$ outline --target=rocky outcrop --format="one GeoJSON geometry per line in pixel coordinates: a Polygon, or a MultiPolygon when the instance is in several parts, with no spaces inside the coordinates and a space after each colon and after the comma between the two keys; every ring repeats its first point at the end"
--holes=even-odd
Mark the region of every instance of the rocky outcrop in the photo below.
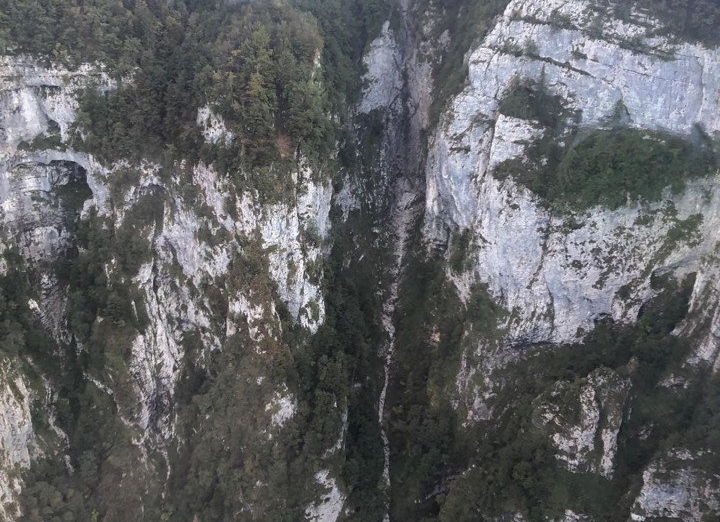
{"type": "Polygon", "coordinates": [[[210,106],[203,106],[198,111],[196,122],[201,131],[206,143],[213,145],[219,144],[228,145],[233,141],[235,137],[233,133],[227,129],[225,123],[219,115],[215,113],[210,106]]]}
{"type": "Polygon", "coordinates": [[[614,458],[617,450],[617,437],[621,427],[625,412],[625,404],[630,388],[630,383],[608,368],[602,368],[592,372],[587,378],[578,382],[559,381],[548,394],[537,399],[534,414],[534,423],[548,435],[557,452],[557,457],[568,470],[574,472],[599,474],[607,478],[612,478],[614,458]]]}
{"type": "Polygon", "coordinates": [[[338,520],[342,512],[345,495],[339,489],[335,479],[330,476],[328,470],[322,470],[315,475],[315,482],[326,491],[319,501],[307,508],[306,513],[306,519],[310,522],[334,522],[338,520]]]}
{"type": "Polygon", "coordinates": [[[111,89],[114,84],[100,65],[84,64],[73,71],[59,66],[45,67],[30,57],[0,57],[0,154],[11,154],[17,145],[24,141],[29,142],[42,134],[52,134],[64,141],[68,139],[71,126],[74,122],[78,103],[78,97],[88,86],[93,85],[102,90],[111,89]]]}
{"type": "Polygon", "coordinates": [[[398,101],[403,91],[403,84],[401,75],[403,58],[388,21],[384,23],[380,36],[371,42],[370,48],[362,60],[367,70],[363,78],[365,86],[362,99],[359,105],[360,112],[366,113],[376,109],[388,109],[398,101]]]}
{"type": "MultiPolygon", "coordinates": [[[[135,279],[143,294],[151,321],[148,331],[137,338],[133,347],[134,359],[131,365],[146,405],[164,403],[169,408],[173,388],[182,366],[182,340],[188,332],[199,331],[204,349],[219,349],[225,336],[233,334],[246,325],[253,340],[259,342],[268,337],[277,339],[281,332],[274,301],[250,286],[233,290],[220,282],[229,276],[238,257],[251,249],[242,247],[240,242],[249,242],[253,249],[254,263],[264,263],[267,255],[267,271],[277,286],[279,299],[287,306],[292,318],[313,332],[324,319],[324,303],[320,290],[322,279],[321,257],[329,229],[328,214],[332,192],[328,184],[318,184],[311,180],[313,173],[306,168],[292,175],[298,189],[289,201],[268,206],[259,204],[250,192],[232,199],[233,188],[211,168],[199,166],[192,170],[192,183],[198,190],[198,199],[190,208],[171,186],[148,173],[127,198],[130,202],[150,187],[164,187],[167,196],[162,230],[152,232],[153,259],[144,265],[135,279]],[[216,284],[223,284],[221,292],[227,293],[227,311],[217,310],[205,295],[193,291],[216,284]],[[212,327],[218,315],[224,318],[222,329],[212,327]],[[204,217],[198,215],[197,208],[205,208],[209,214],[204,217]],[[181,283],[167,274],[179,271],[181,283]],[[208,239],[226,237],[224,241],[208,239]],[[177,310],[185,310],[180,317],[177,310]]],[[[139,423],[144,429],[148,428],[151,411],[144,407],[139,423]]],[[[164,426],[165,438],[170,436],[169,426],[164,426]]]]}
{"type": "MultiPolygon", "coordinates": [[[[47,136],[55,145],[68,138],[77,107],[77,95],[92,84],[103,90],[113,85],[100,67],[85,65],[74,71],[58,67],[45,67],[28,57],[1,57],[0,62],[0,252],[15,248],[30,268],[48,267],[71,238],[64,221],[64,202],[59,195],[65,188],[90,192],[88,185],[98,186],[96,180],[88,178],[87,172],[102,172],[101,167],[86,155],[77,153],[60,146],[46,150],[36,139],[39,135],[47,136]]],[[[32,459],[38,455],[37,441],[31,414],[34,398],[41,404],[48,391],[30,386],[17,371],[14,361],[4,361],[2,372],[5,385],[0,395],[0,469],[0,520],[13,520],[15,516],[14,500],[22,485],[20,469],[29,467],[32,459]]],[[[64,313],[65,298],[52,271],[45,270],[38,286],[38,298],[27,303],[45,328],[59,340],[67,340],[64,313]]],[[[106,191],[98,190],[98,200],[102,206],[106,191]]],[[[3,261],[0,271],[8,270],[3,261]]]]}
{"type": "Polygon", "coordinates": [[[320,288],[322,277],[322,255],[328,240],[330,229],[329,217],[332,189],[329,183],[318,183],[313,180],[313,171],[305,166],[299,172],[293,173],[293,185],[297,188],[292,198],[292,204],[282,203],[259,209],[258,225],[264,245],[268,249],[269,269],[271,275],[278,286],[278,293],[287,306],[293,319],[314,332],[324,320],[325,310],[320,288]]]}
{"type": "Polygon", "coordinates": [[[632,508],[631,521],[638,522],[660,518],[675,519],[691,522],[698,522],[720,516],[720,477],[715,470],[703,469],[702,461],[703,457],[702,453],[695,453],[685,450],[676,450],[654,461],[643,473],[643,486],[632,508]]]}

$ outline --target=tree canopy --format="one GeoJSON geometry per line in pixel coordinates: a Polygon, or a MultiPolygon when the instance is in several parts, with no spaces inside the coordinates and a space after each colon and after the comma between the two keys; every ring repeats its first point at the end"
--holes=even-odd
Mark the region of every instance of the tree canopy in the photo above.
{"type": "Polygon", "coordinates": [[[177,159],[180,150],[186,158],[216,161],[223,170],[236,171],[242,167],[258,168],[295,157],[296,152],[319,160],[329,156],[336,143],[337,116],[347,93],[355,96],[361,71],[360,61],[370,27],[378,27],[382,18],[381,1],[337,0],[319,3],[303,1],[232,2],[228,0],[7,0],[0,15],[0,52],[32,54],[72,68],[89,61],[105,63],[111,75],[118,80],[118,89],[108,95],[90,91],[83,102],[79,122],[84,140],[76,145],[106,159],[151,157],[177,159]],[[213,147],[204,146],[195,121],[198,108],[208,105],[221,116],[236,140],[213,147]],[[347,28],[337,31],[337,24],[347,24],[347,28]],[[327,33],[325,41],[320,33],[323,28],[327,33]]]}

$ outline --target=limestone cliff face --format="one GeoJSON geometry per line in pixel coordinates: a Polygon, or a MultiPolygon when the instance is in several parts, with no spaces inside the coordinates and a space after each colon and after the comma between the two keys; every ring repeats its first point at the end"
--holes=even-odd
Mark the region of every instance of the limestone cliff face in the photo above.
{"type": "MultiPolygon", "coordinates": [[[[120,227],[139,202],[150,195],[161,206],[162,224],[142,229],[152,252],[128,284],[139,291],[137,307],[143,306],[149,319],[147,327],[133,338],[128,369],[136,406],[124,409],[125,421],[138,429],[137,446],[162,449],[174,433],[173,396],[187,347],[182,342],[190,332],[199,334],[202,357],[220,348],[225,339],[240,331],[249,334],[259,358],[283,332],[278,306],[286,307],[291,319],[313,333],[324,320],[324,301],[320,290],[323,278],[322,257],[327,246],[332,190],[328,180],[301,161],[292,175],[292,193],[278,203],[264,204],[256,191],[239,193],[210,167],[177,165],[177,172],[161,178],[157,164],[130,165],[123,161],[103,166],[91,155],[73,150],[71,136],[80,93],[87,88],[106,90],[115,88],[99,65],[85,65],[71,72],[60,67],[49,68],[28,57],[3,57],[0,63],[0,250],[16,249],[38,280],[36,300],[31,303],[37,317],[58,343],[69,343],[74,339],[67,323],[68,290],[59,283],[52,264],[74,242],[74,230],[66,223],[62,191],[68,187],[84,189],[80,212],[84,216],[95,214],[110,228],[120,227]],[[266,283],[240,286],[232,281],[245,275],[240,259],[249,257],[252,250],[266,283]],[[116,177],[132,168],[138,177],[130,186],[118,188],[116,177]],[[205,289],[215,286],[227,297],[211,303],[205,289]],[[187,187],[194,187],[192,197],[187,197],[187,187]]],[[[2,417],[0,425],[0,462],[4,471],[29,466],[32,458],[39,454],[30,417],[30,403],[44,404],[54,392],[50,387],[29,387],[11,360],[3,368],[2,417]]],[[[292,406],[293,398],[284,383],[266,381],[261,387],[267,403],[257,405],[257,415],[267,417],[267,424],[278,430],[295,409],[274,406],[275,402],[292,406]]],[[[12,520],[13,502],[21,484],[18,473],[3,474],[0,518],[12,520]]],[[[116,376],[101,371],[85,377],[110,396],[116,392],[116,376]]],[[[200,114],[198,121],[210,142],[216,137],[206,126],[223,124],[217,118],[208,124],[209,112],[200,114]]],[[[105,269],[109,275],[118,268],[112,259],[105,269]]]]}
{"type": "MultiPolygon", "coordinates": [[[[371,144],[367,162],[345,177],[343,191],[334,196],[329,174],[298,158],[283,197],[271,199],[256,189],[242,189],[211,166],[180,161],[171,168],[153,163],[103,162],[79,148],[83,131],[75,127],[80,95],[87,87],[108,92],[116,87],[101,64],[86,64],[73,71],[22,56],[0,58],[0,252],[18,252],[33,288],[27,305],[56,345],[88,350],[75,336],[69,318],[71,290],[59,277],[56,262],[77,247],[77,226],[68,215],[107,231],[130,226],[139,212],[151,213],[155,218],[132,230],[150,247],[131,274],[123,273],[118,255],[103,262],[104,274],[130,288],[132,310],[147,323],[131,335],[125,376],[112,367],[88,369],[83,377],[90,387],[112,399],[139,455],[170,461],[171,453],[184,443],[175,394],[189,367],[201,368],[232,339],[243,347],[242,368],[224,385],[237,387],[242,408],[222,411],[243,415],[215,442],[223,449],[230,437],[263,447],[244,462],[249,485],[242,492],[242,510],[253,520],[263,520],[263,507],[274,505],[269,466],[254,461],[260,454],[282,460],[281,436],[305,405],[294,393],[295,383],[275,377],[285,332],[311,340],[326,320],[324,260],[334,225],[352,231],[340,270],[382,273],[358,284],[377,284],[363,311],[376,322],[382,341],[370,349],[372,375],[354,375],[346,387],[372,404],[362,421],[377,422],[376,451],[383,451],[381,477],[369,490],[380,499],[385,520],[392,520],[393,498],[403,496],[405,484],[393,484],[395,412],[386,406],[396,369],[396,328],[403,319],[396,309],[411,261],[407,251],[417,242],[446,256],[441,270],[465,305],[481,287],[503,312],[488,332],[460,331],[460,361],[433,387],[451,389],[452,403],[461,414],[458,430],[497,420],[492,402],[509,382],[503,372],[532,349],[582,341],[601,319],[632,325],[658,291],[653,282],[665,274],[680,280],[693,273],[689,314],[673,333],[693,340],[684,368],[720,367],[720,184],[715,176],[689,181],[683,190],[652,203],[631,201],[616,209],[597,207],[582,211],[555,212],[523,185],[494,174],[509,161],[527,162],[530,148],[550,132],[541,122],[500,113],[502,102],[518,82],[535,81],[564,103],[566,124],[586,130],[602,128],[619,116],[630,128],[688,136],[699,128],[713,139],[720,131],[720,50],[657,36],[660,22],[637,10],[622,18],[592,0],[512,0],[481,42],[465,56],[470,71],[463,91],[451,100],[436,129],[430,129],[432,61],[444,52],[448,33],[431,41],[432,22],[408,23],[425,5],[403,0],[401,28],[385,24],[366,52],[363,96],[356,107],[356,133],[371,144]],[[460,268],[451,261],[453,248],[466,241],[460,268]],[[331,223],[331,205],[336,204],[339,222],[331,223]]],[[[533,428],[545,437],[563,471],[611,481],[633,391],[627,374],[602,366],[575,380],[560,380],[533,399],[527,412],[533,428]]],[[[47,453],[62,459],[69,440],[53,423],[53,384],[26,375],[19,362],[9,357],[0,361],[0,520],[15,520],[23,470],[47,453]],[[43,412],[51,429],[39,430],[32,413],[43,412]]],[[[720,477],[702,466],[703,452],[677,447],[654,456],[628,500],[633,521],[665,516],[694,521],[720,513],[720,477]]],[[[351,494],[342,471],[352,413],[340,397],[329,409],[343,410],[336,444],[319,452],[304,492],[305,519],[315,522],[352,520],[351,494]]],[[[195,122],[208,147],[227,145],[236,139],[212,106],[200,108],[195,122]]],[[[415,505],[444,494],[473,467],[452,470],[415,505]]],[[[568,509],[555,521],[591,521],[588,515],[568,509]]],[[[686,386],[685,375],[663,380],[664,388],[686,386]]],[[[218,415],[204,403],[204,422],[218,415]]],[[[431,330],[431,346],[439,346],[441,334],[431,330]]],[[[524,520],[523,514],[509,513],[502,520],[524,520]]],[[[11,269],[0,260],[0,276],[11,269]]],[[[109,319],[98,314],[94,327],[109,319]]],[[[203,427],[191,426],[189,438],[203,427]]]]}
{"type": "MultiPolygon", "coordinates": [[[[658,203],[629,202],[616,210],[597,207],[583,211],[553,212],[532,192],[510,179],[494,175],[496,168],[509,160],[525,161],[529,148],[549,131],[539,122],[500,114],[501,102],[518,82],[536,81],[565,103],[567,124],[585,129],[600,128],[612,121],[619,107],[626,109],[623,124],[639,129],[660,130],[688,137],[698,126],[714,137],[720,129],[720,54],[718,50],[659,36],[661,23],[642,11],[632,11],[620,21],[608,7],[582,0],[544,2],[512,0],[480,45],[466,56],[469,70],[467,86],[450,104],[431,140],[426,171],[427,191],[424,233],[431,245],[456,244],[459,234],[470,240],[462,273],[447,272],[461,296],[468,298],[475,282],[485,284],[494,301],[508,311],[498,326],[500,340],[475,341],[464,352],[456,385],[462,403],[468,405],[468,421],[492,418],[487,402],[502,385],[505,365],[520,356],[519,347],[573,342],[583,339],[599,319],[610,318],[618,324],[634,324],[643,303],[654,295],[651,277],[666,274],[681,278],[696,272],[688,319],[675,330],[678,335],[694,335],[693,353],[687,362],[718,364],[716,287],[720,266],[717,256],[720,190],[716,177],[690,182],[680,194],[669,193],[658,203]]],[[[602,393],[593,376],[577,393],[575,422],[558,414],[557,405],[537,405],[538,425],[543,425],[567,468],[611,475],[615,436],[622,421],[622,404],[628,385],[609,379],[602,393]],[[613,412],[613,419],[600,419],[600,412],[613,412]],[[608,400],[615,406],[598,406],[608,400]]],[[[710,503],[704,511],[682,496],[689,490],[677,484],[700,484],[711,498],[718,498],[710,476],[700,479],[690,464],[663,486],[655,471],[666,465],[659,461],[646,471],[644,490],[636,502],[637,521],[646,516],[676,516],[686,520],[699,520],[703,513],[718,513],[710,503]]],[[[566,394],[564,383],[552,393],[566,394]]]]}
{"type": "Polygon", "coordinates": [[[694,271],[715,246],[717,188],[713,180],[699,182],[680,195],[655,205],[629,205],[614,212],[599,208],[569,216],[557,216],[543,207],[532,193],[509,180],[497,180],[492,174],[495,167],[505,161],[522,156],[528,146],[544,133],[539,123],[501,115],[498,106],[514,80],[542,80],[549,90],[566,100],[571,111],[579,111],[581,127],[593,127],[611,119],[618,101],[626,107],[632,127],[662,129],[684,134],[701,124],[710,134],[718,130],[717,107],[720,88],[717,51],[690,44],[672,44],[668,39],[644,37],[648,19],[637,12],[625,23],[597,13],[595,4],[577,1],[537,4],[531,1],[513,1],[481,46],[469,55],[469,85],[454,101],[433,139],[427,169],[428,192],[426,212],[428,238],[444,241],[448,230],[472,229],[475,247],[470,255],[478,275],[508,310],[518,310],[509,327],[508,341],[565,342],[592,328],[593,320],[605,313],[620,321],[632,320],[637,314],[637,304],[650,294],[646,277],[655,270],[694,271]],[[675,245],[666,245],[667,230],[696,212],[704,216],[696,241],[682,241],[675,245]],[[632,283],[636,300],[623,300],[616,295],[618,288],[632,283]],[[628,50],[619,44],[633,38],[640,50],[628,50]],[[604,26],[589,28],[596,20],[605,20],[604,26]]]}
{"type": "MultiPolygon", "coordinates": [[[[713,134],[720,124],[716,117],[720,88],[717,50],[647,35],[648,28],[661,25],[639,12],[622,22],[598,13],[595,3],[578,1],[544,4],[521,0],[511,2],[481,45],[469,55],[469,85],[453,102],[432,140],[427,170],[426,233],[431,241],[446,242],[448,231],[471,230],[471,276],[457,280],[461,292],[467,293],[469,280],[480,280],[503,307],[511,312],[505,326],[505,344],[568,342],[582,337],[599,317],[608,316],[619,322],[634,322],[640,305],[652,294],[649,275],[661,273],[700,274],[693,296],[694,308],[715,315],[696,302],[715,286],[719,187],[713,178],[690,184],[684,192],[654,204],[631,203],[617,210],[596,208],[563,216],[546,209],[532,192],[508,179],[499,180],[492,173],[504,161],[522,157],[528,146],[544,134],[540,123],[499,114],[500,103],[515,81],[526,79],[541,81],[551,93],[561,96],[582,127],[597,127],[610,120],[619,102],[627,108],[628,124],[641,129],[662,129],[688,135],[696,124],[713,134]],[[674,241],[667,234],[694,215],[703,216],[697,230],[674,241]],[[622,287],[633,289],[628,298],[617,294],[622,287]],[[626,49],[629,40],[635,41],[636,49],[626,49]]],[[[696,359],[714,362],[718,352],[710,340],[698,344],[696,359]]]]}
{"type": "MultiPolygon", "coordinates": [[[[101,70],[88,66],[72,72],[59,68],[45,68],[29,58],[3,58],[0,62],[0,217],[1,227],[0,251],[15,248],[30,266],[40,266],[50,264],[68,239],[68,232],[64,229],[62,213],[52,195],[54,190],[68,183],[87,169],[100,169],[89,157],[66,150],[34,150],[26,145],[36,137],[49,132],[67,138],[77,105],[76,94],[92,81],[108,87],[110,83],[101,70]]],[[[20,469],[29,467],[31,460],[40,453],[33,428],[30,408],[35,400],[43,401],[50,391],[29,386],[16,361],[10,359],[3,361],[3,382],[7,383],[2,393],[2,445],[0,449],[0,460],[3,473],[0,482],[0,518],[12,521],[17,513],[15,498],[21,486],[20,469]]],[[[60,339],[68,339],[63,317],[64,298],[51,271],[47,271],[41,281],[38,298],[29,304],[45,327],[60,339]]],[[[3,260],[2,267],[3,274],[7,269],[3,260]]]]}
{"type": "Polygon", "coordinates": [[[660,458],[643,472],[643,487],[632,508],[631,521],[639,522],[659,517],[676,518],[682,520],[701,520],[704,514],[720,512],[720,504],[717,493],[720,486],[720,476],[716,470],[703,469],[701,462],[704,455],[695,453],[679,448],[660,458]]]}

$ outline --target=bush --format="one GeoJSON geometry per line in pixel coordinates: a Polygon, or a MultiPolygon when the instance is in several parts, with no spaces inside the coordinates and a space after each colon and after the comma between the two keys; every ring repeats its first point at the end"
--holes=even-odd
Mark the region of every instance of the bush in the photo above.
{"type": "Polygon", "coordinates": [[[598,205],[613,209],[638,201],[652,202],[660,200],[667,188],[673,193],[681,192],[688,180],[711,175],[717,167],[717,159],[713,147],[699,129],[693,136],[686,138],[659,131],[649,131],[621,127],[610,129],[599,129],[583,132],[569,131],[568,141],[576,133],[574,141],[569,147],[560,148],[551,132],[529,148],[527,155],[530,161],[510,160],[498,166],[495,175],[501,178],[509,176],[541,197],[546,205],[559,211],[582,210],[598,205]]]}

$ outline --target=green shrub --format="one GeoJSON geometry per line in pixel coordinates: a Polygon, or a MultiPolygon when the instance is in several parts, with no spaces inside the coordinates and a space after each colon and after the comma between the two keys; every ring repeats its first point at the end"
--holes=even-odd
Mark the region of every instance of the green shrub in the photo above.
{"type": "Polygon", "coordinates": [[[612,128],[579,132],[570,146],[561,149],[549,134],[530,147],[528,154],[530,161],[510,160],[498,166],[495,175],[501,178],[509,176],[541,197],[545,204],[559,211],[582,210],[598,205],[613,209],[637,201],[654,202],[660,200],[666,190],[676,193],[680,192],[688,180],[711,175],[717,169],[717,159],[712,146],[699,131],[687,138],[659,131],[648,131],[630,128],[612,128]]]}
{"type": "Polygon", "coordinates": [[[709,175],[715,169],[716,161],[713,150],[703,143],[660,132],[643,131],[635,129],[594,130],[586,135],[580,135],[577,141],[565,154],[553,179],[555,186],[546,187],[546,197],[568,202],[572,205],[586,207],[599,204],[613,209],[639,198],[646,201],[658,201],[667,187],[675,194],[682,190],[686,180],[709,175]]]}
{"type": "Polygon", "coordinates": [[[505,95],[502,99],[499,108],[499,112],[504,115],[522,119],[536,121],[541,125],[554,131],[558,130],[565,123],[565,119],[570,116],[570,111],[565,108],[565,102],[561,96],[551,94],[545,86],[543,79],[539,82],[523,79],[514,79],[505,95]]]}

